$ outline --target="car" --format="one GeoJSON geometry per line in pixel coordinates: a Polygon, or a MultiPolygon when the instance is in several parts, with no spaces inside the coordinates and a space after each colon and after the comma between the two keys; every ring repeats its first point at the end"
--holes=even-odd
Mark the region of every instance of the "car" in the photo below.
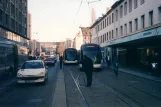
{"type": "Polygon", "coordinates": [[[55,65],[56,62],[54,58],[52,57],[47,58],[45,61],[44,61],[46,65],[55,65]]]}
{"type": "Polygon", "coordinates": [[[48,67],[46,66],[45,66],[44,62],[41,60],[28,60],[30,61],[26,61],[18,71],[17,74],[17,83],[46,83],[46,82],[48,78],[48,69],[47,71],[48,67]]]}
{"type": "Polygon", "coordinates": [[[53,57],[55,61],[55,64],[57,62],[57,58],[55,57],[53,57]]]}

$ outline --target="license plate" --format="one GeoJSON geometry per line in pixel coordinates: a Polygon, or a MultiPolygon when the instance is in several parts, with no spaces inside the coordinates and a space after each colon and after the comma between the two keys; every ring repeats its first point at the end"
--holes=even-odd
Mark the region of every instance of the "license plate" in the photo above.
{"type": "Polygon", "coordinates": [[[28,80],[24,82],[29,83],[34,82],[32,80],[28,80]]]}

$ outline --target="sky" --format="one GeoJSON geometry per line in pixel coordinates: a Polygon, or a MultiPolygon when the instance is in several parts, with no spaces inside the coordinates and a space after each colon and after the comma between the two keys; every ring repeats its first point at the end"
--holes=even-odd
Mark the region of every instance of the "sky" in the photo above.
{"type": "MultiPolygon", "coordinates": [[[[56,42],[63,41],[67,38],[69,38],[73,39],[78,32],[80,26],[85,27],[87,27],[91,25],[91,8],[94,8],[95,10],[96,15],[96,19],[106,13],[106,8],[111,6],[115,1],[116,0],[102,0],[97,2],[91,3],[90,4],[90,8],[89,8],[87,3],[86,0],[32,0],[28,0],[28,10],[31,14],[31,25],[32,39],[35,39],[41,42],[56,42]],[[83,1],[80,9],[79,11],[79,8],[81,1],[83,1]]],[[[94,1],[98,1],[96,0],[87,0],[88,2],[94,1]]]]}

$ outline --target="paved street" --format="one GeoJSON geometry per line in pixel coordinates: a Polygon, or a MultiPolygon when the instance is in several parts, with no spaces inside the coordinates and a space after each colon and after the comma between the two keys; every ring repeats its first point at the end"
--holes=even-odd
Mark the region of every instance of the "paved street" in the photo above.
{"type": "Polygon", "coordinates": [[[89,87],[85,87],[84,77],[83,73],[79,72],[79,70],[77,66],[67,65],[65,67],[64,65],[65,80],[66,84],[67,100],[68,107],[83,107],[87,106],[92,107],[139,107],[160,107],[161,105],[161,83],[149,80],[132,75],[121,72],[119,72],[119,75],[117,79],[114,74],[111,70],[103,69],[101,72],[95,71],[93,75],[93,83],[92,87],[88,88],[89,87]],[[83,95],[84,99],[82,97],[80,93],[80,92],[76,86],[76,84],[77,84],[81,91],[83,95]],[[74,79],[76,82],[72,81],[74,79]]]}
{"type": "Polygon", "coordinates": [[[16,83],[16,79],[14,78],[8,80],[2,83],[1,82],[0,89],[0,107],[50,107],[52,102],[55,90],[56,78],[57,73],[58,69],[58,65],[57,64],[54,66],[50,66],[48,69],[48,81],[45,85],[41,84],[29,84],[17,85],[16,83]]]}
{"type": "MultiPolygon", "coordinates": [[[[0,107],[52,107],[54,95],[57,93],[58,97],[54,97],[59,103],[64,102],[60,99],[66,96],[67,107],[123,107],[161,107],[161,83],[153,81],[143,78],[128,74],[121,72],[120,71],[117,79],[111,69],[110,70],[106,68],[100,71],[95,71],[93,75],[93,83],[91,87],[85,87],[85,76],[83,72],[80,72],[77,65],[65,65],[63,69],[64,75],[65,84],[58,85],[59,89],[55,93],[56,82],[58,82],[57,77],[57,71],[59,71],[58,63],[54,66],[50,66],[48,70],[49,70],[48,79],[49,77],[47,84],[43,85],[44,84],[30,84],[16,85],[16,79],[12,78],[0,83],[1,84],[0,89],[0,107]],[[59,91],[63,85],[65,85],[65,90],[66,94],[62,95],[62,92],[59,91]],[[61,100],[62,101],[58,101],[58,99],[61,100]]],[[[59,72],[60,76],[59,79],[63,78],[59,72]]]]}

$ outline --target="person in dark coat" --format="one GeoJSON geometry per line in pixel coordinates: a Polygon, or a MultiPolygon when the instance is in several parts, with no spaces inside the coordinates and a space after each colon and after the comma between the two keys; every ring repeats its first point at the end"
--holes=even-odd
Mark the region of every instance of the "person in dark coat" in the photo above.
{"type": "Polygon", "coordinates": [[[60,69],[62,69],[63,57],[61,55],[59,59],[60,61],[60,69]]]}
{"type": "Polygon", "coordinates": [[[90,59],[92,58],[90,58],[85,54],[82,62],[82,66],[83,72],[85,72],[87,80],[87,85],[86,83],[87,88],[89,85],[90,87],[92,83],[92,79],[93,67],[93,61],[90,59]]]}
{"type": "Polygon", "coordinates": [[[118,56],[115,54],[114,55],[114,58],[113,63],[114,71],[116,78],[118,75],[119,62],[118,56]]]}

